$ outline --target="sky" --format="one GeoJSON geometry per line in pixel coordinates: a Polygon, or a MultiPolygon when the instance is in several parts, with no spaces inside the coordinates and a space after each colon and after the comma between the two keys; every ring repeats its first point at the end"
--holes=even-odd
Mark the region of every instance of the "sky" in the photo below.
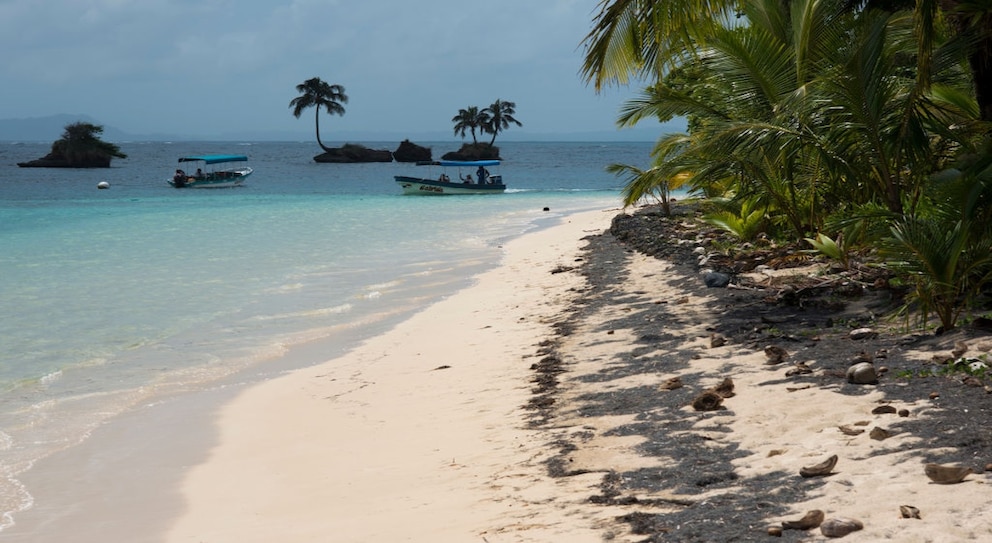
{"type": "Polygon", "coordinates": [[[307,109],[297,120],[288,103],[299,94],[294,87],[313,76],[344,87],[348,99],[343,117],[320,114],[321,138],[330,142],[345,134],[375,134],[399,139],[426,134],[445,134],[454,141],[452,117],[468,106],[486,107],[497,99],[514,102],[521,127],[513,126],[498,138],[523,140],[558,134],[607,133],[622,139],[654,140],[660,134],[683,129],[644,121],[634,130],[617,131],[615,120],[622,101],[634,97],[640,88],[610,88],[598,93],[580,77],[584,40],[599,9],[597,0],[0,0],[0,119],[20,119],[62,114],[83,114],[128,133],[189,135],[197,137],[278,134],[302,140],[314,138],[315,109],[307,109]]]}

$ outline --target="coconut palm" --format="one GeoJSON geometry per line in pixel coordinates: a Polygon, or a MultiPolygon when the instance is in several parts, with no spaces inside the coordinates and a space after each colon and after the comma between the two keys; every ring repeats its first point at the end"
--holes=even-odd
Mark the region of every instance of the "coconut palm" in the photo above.
{"type": "Polygon", "coordinates": [[[482,111],[489,117],[485,127],[486,132],[492,134],[490,145],[493,145],[496,137],[498,133],[508,128],[512,123],[522,127],[522,123],[517,120],[512,116],[515,114],[515,102],[505,101],[498,99],[493,103],[482,111]]]}
{"type": "MultiPolygon", "coordinates": [[[[728,21],[738,22],[738,10],[745,11],[750,1],[714,0],[601,0],[599,13],[595,16],[592,29],[583,41],[586,52],[581,72],[597,91],[605,84],[626,84],[633,78],[646,78],[649,83],[661,78],[666,71],[677,67],[691,55],[695,45],[707,43],[714,30],[728,21]]],[[[921,0],[917,2],[893,0],[867,1],[861,2],[847,2],[843,8],[849,14],[866,13],[874,3],[884,10],[906,9],[912,10],[915,29],[917,68],[915,76],[922,92],[928,90],[933,67],[939,63],[935,58],[939,36],[948,26],[957,37],[954,44],[958,60],[967,61],[981,119],[986,122],[992,121],[992,14],[985,3],[966,0],[921,0]]]]}
{"type": "Polygon", "coordinates": [[[488,112],[485,110],[481,110],[476,106],[471,106],[467,108],[460,109],[457,115],[451,119],[455,123],[454,130],[455,135],[459,135],[464,139],[466,131],[470,131],[473,141],[473,145],[477,144],[476,130],[484,130],[489,120],[488,112]]]}
{"type": "Polygon", "coordinates": [[[296,86],[296,91],[302,94],[290,101],[289,107],[293,108],[293,115],[298,119],[304,110],[310,107],[316,107],[315,121],[317,141],[323,150],[328,152],[331,150],[323,144],[320,138],[319,121],[319,115],[322,108],[329,114],[343,115],[346,109],[340,104],[348,102],[348,97],[344,94],[345,90],[341,85],[329,84],[318,78],[312,78],[296,86]]]}

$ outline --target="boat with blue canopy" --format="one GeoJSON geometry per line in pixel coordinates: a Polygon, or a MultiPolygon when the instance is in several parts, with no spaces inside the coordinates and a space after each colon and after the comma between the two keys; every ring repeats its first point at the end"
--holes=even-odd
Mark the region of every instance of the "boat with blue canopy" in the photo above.
{"type": "Polygon", "coordinates": [[[500,161],[495,159],[488,160],[460,161],[443,160],[439,161],[418,162],[417,166],[440,167],[442,171],[436,177],[429,174],[428,177],[394,176],[395,181],[403,190],[404,194],[415,195],[489,194],[502,193],[507,189],[500,174],[490,172],[489,168],[495,168],[500,165],[500,161]],[[455,176],[450,178],[449,172],[455,176]]]}
{"type": "Polygon", "coordinates": [[[189,173],[182,167],[178,168],[172,178],[167,181],[175,188],[227,188],[241,185],[247,177],[252,174],[253,169],[246,165],[231,165],[233,164],[247,161],[248,157],[244,155],[222,154],[213,154],[182,157],[177,160],[181,166],[186,163],[193,163],[196,169],[193,173],[189,173]]]}

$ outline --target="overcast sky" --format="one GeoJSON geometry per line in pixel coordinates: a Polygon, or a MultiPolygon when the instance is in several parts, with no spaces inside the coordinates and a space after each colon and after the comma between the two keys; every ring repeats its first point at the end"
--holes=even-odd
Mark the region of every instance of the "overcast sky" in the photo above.
{"type": "MultiPolygon", "coordinates": [[[[598,9],[596,0],[0,0],[0,119],[40,117],[62,113],[83,114],[130,133],[188,134],[196,136],[271,131],[313,138],[314,109],[296,119],[287,104],[298,95],[294,86],[314,76],[344,87],[349,98],[343,118],[321,113],[322,138],[332,141],[342,132],[374,132],[401,137],[426,132],[453,134],[451,118],[464,106],[485,107],[497,99],[515,102],[522,127],[512,127],[504,136],[613,131],[619,105],[638,89],[610,89],[598,95],[580,78],[583,40],[598,9]]],[[[658,123],[641,123],[643,127],[662,132],[658,123]]]]}

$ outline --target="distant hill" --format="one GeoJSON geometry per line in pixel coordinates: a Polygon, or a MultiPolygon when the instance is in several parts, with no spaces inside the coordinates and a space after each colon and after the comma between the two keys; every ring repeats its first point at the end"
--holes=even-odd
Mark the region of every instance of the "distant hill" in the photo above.
{"type": "MultiPolygon", "coordinates": [[[[13,119],[0,119],[0,142],[27,142],[50,143],[58,139],[62,134],[66,125],[75,122],[86,122],[104,127],[101,139],[114,143],[144,141],[308,141],[314,138],[311,132],[286,132],[259,130],[203,136],[196,136],[169,134],[136,134],[128,133],[83,114],[58,114],[53,116],[13,119]]],[[[630,129],[567,133],[543,133],[514,130],[501,134],[496,142],[503,141],[655,141],[662,134],[686,130],[683,121],[671,121],[667,123],[653,125],[649,123],[630,129]]],[[[330,135],[331,141],[350,142],[399,142],[407,138],[415,142],[453,140],[451,131],[410,133],[391,132],[335,131],[330,135]]]]}
{"type": "Polygon", "coordinates": [[[104,131],[100,138],[109,141],[118,141],[131,139],[127,134],[116,128],[104,125],[98,120],[83,114],[60,114],[45,117],[10,119],[0,119],[0,141],[50,143],[60,138],[66,125],[76,122],[85,122],[97,125],[103,125],[104,131]]]}

